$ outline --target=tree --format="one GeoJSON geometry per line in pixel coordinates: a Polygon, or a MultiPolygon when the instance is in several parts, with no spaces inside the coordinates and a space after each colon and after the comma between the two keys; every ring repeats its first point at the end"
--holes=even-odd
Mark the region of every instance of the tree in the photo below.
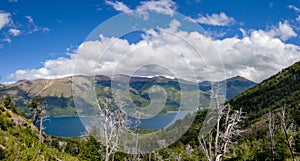
{"type": "Polygon", "coordinates": [[[272,160],[274,161],[275,159],[275,130],[276,132],[275,121],[274,114],[270,111],[269,110],[269,114],[268,116],[269,120],[269,124],[268,129],[269,127],[269,132],[271,143],[271,144],[272,160]]]}
{"type": "Polygon", "coordinates": [[[208,134],[208,136],[201,135],[200,134],[198,138],[200,146],[199,147],[200,152],[204,154],[208,161],[221,161],[223,156],[225,156],[225,155],[228,150],[229,145],[233,143],[233,139],[240,134],[241,131],[238,128],[238,123],[239,123],[245,118],[244,113],[241,109],[239,110],[232,110],[231,105],[227,104],[225,105],[217,106],[217,123],[214,130],[208,134]]]}
{"type": "Polygon", "coordinates": [[[124,114],[121,110],[115,110],[114,105],[111,99],[107,98],[104,98],[104,99],[100,101],[99,107],[100,113],[98,117],[96,119],[97,123],[100,123],[100,128],[97,132],[97,136],[99,136],[105,147],[105,161],[108,161],[111,156],[112,155],[118,150],[120,142],[120,139],[119,139],[121,132],[125,129],[127,124],[127,120],[124,114]]]}
{"type": "Polygon", "coordinates": [[[295,126],[293,122],[294,121],[291,121],[286,112],[286,108],[284,105],[281,110],[280,117],[280,121],[281,129],[283,130],[285,137],[286,142],[285,143],[288,147],[292,157],[293,161],[295,161],[295,158],[293,150],[293,141],[296,130],[295,126]]]}
{"type": "Polygon", "coordinates": [[[139,133],[141,121],[140,120],[140,114],[137,110],[136,112],[136,144],[135,148],[136,152],[135,156],[135,160],[139,161],[140,160],[139,145],[139,133]]]}
{"type": "Polygon", "coordinates": [[[17,113],[16,109],[15,108],[14,102],[12,101],[11,97],[7,95],[7,97],[6,95],[3,101],[3,104],[5,108],[10,109],[11,109],[12,112],[17,113]]]}
{"type": "Polygon", "coordinates": [[[43,124],[43,119],[45,112],[46,105],[45,98],[41,97],[36,97],[38,98],[33,98],[32,100],[27,103],[27,105],[29,109],[34,110],[33,124],[36,125],[37,120],[40,118],[39,131],[39,137],[40,143],[43,143],[44,137],[43,139],[42,133],[44,129],[43,124]]]}
{"type": "Polygon", "coordinates": [[[45,101],[45,98],[41,97],[35,97],[37,98],[33,98],[28,102],[26,103],[28,108],[29,108],[29,109],[34,111],[33,122],[33,123],[35,126],[38,119],[41,115],[44,101],[45,101]]]}

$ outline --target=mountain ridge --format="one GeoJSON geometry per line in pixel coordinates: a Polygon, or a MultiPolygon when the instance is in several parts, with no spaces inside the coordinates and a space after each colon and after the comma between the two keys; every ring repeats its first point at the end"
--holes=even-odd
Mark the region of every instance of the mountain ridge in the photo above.
{"type": "MultiPolygon", "coordinates": [[[[34,97],[45,97],[48,103],[48,107],[52,116],[62,116],[77,115],[72,97],[72,76],[68,77],[53,79],[20,80],[12,84],[0,86],[0,95],[10,95],[21,111],[22,112],[28,113],[24,103],[34,97]]],[[[150,99],[147,90],[154,85],[158,85],[164,87],[167,91],[168,96],[167,103],[167,108],[164,112],[176,110],[180,104],[180,90],[181,88],[180,83],[187,85],[184,87],[194,87],[190,89],[195,91],[194,86],[189,86],[195,84],[188,81],[169,78],[164,76],[146,77],[132,77],[125,75],[112,75],[114,76],[97,75],[93,77],[79,75],[76,77],[85,77],[93,79],[94,77],[97,96],[102,97],[110,97],[111,89],[111,81],[122,81],[120,82],[129,81],[130,90],[133,101],[136,105],[146,107],[149,103],[150,99]]],[[[227,92],[230,97],[226,98],[229,99],[254,85],[254,83],[242,77],[228,79],[230,84],[227,92]],[[244,82],[248,82],[245,86],[244,82]]],[[[208,106],[209,97],[208,95],[210,88],[210,83],[202,87],[200,82],[199,88],[201,95],[201,100],[205,100],[201,106],[208,106]]]]}

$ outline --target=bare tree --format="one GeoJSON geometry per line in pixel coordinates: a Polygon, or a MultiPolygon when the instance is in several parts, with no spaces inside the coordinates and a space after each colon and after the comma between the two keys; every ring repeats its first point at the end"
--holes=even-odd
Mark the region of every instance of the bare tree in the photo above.
{"type": "Polygon", "coordinates": [[[100,114],[98,118],[96,118],[98,123],[99,122],[101,123],[99,131],[97,131],[100,136],[100,137],[104,144],[105,148],[105,161],[108,161],[111,155],[115,153],[118,150],[120,142],[119,140],[120,134],[126,127],[126,118],[124,114],[121,110],[116,110],[114,109],[115,105],[113,104],[112,100],[108,98],[104,98],[104,99],[100,101],[100,114]]]}
{"type": "Polygon", "coordinates": [[[200,147],[200,151],[204,154],[208,161],[221,161],[223,156],[228,152],[229,147],[233,142],[234,137],[239,135],[241,131],[238,128],[238,123],[242,121],[245,118],[244,113],[241,109],[239,110],[233,110],[231,109],[231,105],[227,104],[228,105],[222,105],[217,107],[217,115],[218,113],[217,119],[217,123],[214,131],[212,132],[207,136],[200,135],[198,138],[199,139],[200,147]]]}
{"type": "Polygon", "coordinates": [[[269,132],[271,143],[271,144],[272,160],[274,161],[275,159],[275,132],[276,128],[275,125],[275,121],[274,114],[270,111],[269,110],[269,114],[268,116],[269,120],[269,124],[268,129],[269,127],[269,132]]]}
{"type": "Polygon", "coordinates": [[[293,149],[293,143],[292,143],[295,133],[296,129],[295,131],[295,126],[293,122],[293,121],[290,120],[287,113],[286,112],[286,108],[287,107],[283,106],[280,114],[280,121],[281,127],[284,133],[286,141],[286,145],[287,145],[291,154],[293,161],[295,161],[295,159],[293,149]],[[294,134],[289,134],[292,133],[294,134]]]}
{"type": "Polygon", "coordinates": [[[139,147],[139,133],[141,121],[140,119],[140,115],[139,111],[136,111],[136,146],[135,148],[136,152],[136,156],[135,156],[138,161],[140,160],[139,147]]]}

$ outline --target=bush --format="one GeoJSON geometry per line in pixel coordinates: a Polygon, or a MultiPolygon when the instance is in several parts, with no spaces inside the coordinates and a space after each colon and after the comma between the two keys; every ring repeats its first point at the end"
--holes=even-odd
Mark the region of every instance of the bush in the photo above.
{"type": "Polygon", "coordinates": [[[3,115],[0,115],[0,129],[1,129],[5,131],[9,130],[7,129],[13,126],[13,122],[9,119],[3,115]]]}
{"type": "Polygon", "coordinates": [[[0,106],[0,112],[4,112],[5,110],[5,109],[1,104],[0,106]]]}
{"type": "Polygon", "coordinates": [[[12,105],[11,110],[13,113],[18,114],[18,113],[15,107],[13,106],[12,105]]]}
{"type": "Polygon", "coordinates": [[[5,115],[10,118],[11,118],[11,114],[7,111],[6,110],[5,115]]]}
{"type": "Polygon", "coordinates": [[[3,160],[5,157],[5,152],[1,147],[0,149],[0,160],[3,160]]]}

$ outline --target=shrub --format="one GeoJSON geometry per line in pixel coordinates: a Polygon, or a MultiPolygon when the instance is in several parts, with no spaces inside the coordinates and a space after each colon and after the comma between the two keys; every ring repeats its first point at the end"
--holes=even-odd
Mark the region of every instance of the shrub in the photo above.
{"type": "Polygon", "coordinates": [[[6,110],[5,115],[10,118],[11,118],[11,114],[7,111],[6,110]]]}

